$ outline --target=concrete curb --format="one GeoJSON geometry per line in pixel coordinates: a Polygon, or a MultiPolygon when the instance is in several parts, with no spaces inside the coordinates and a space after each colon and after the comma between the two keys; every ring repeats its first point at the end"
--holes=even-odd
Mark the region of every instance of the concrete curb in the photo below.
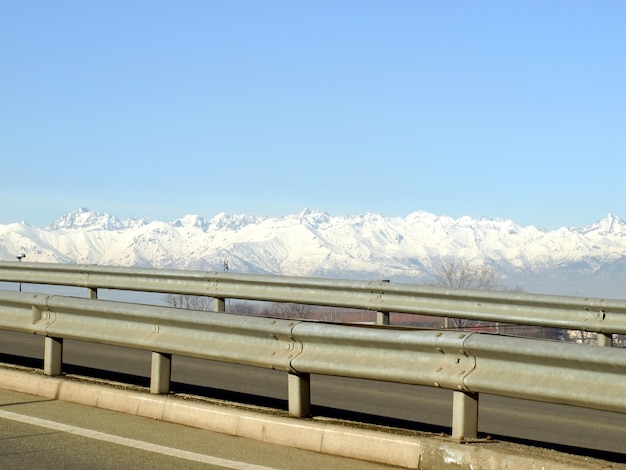
{"type": "Polygon", "coordinates": [[[164,396],[122,389],[103,383],[92,383],[47,376],[18,369],[2,368],[0,372],[0,387],[4,389],[171,422],[221,433],[322,453],[419,470],[450,469],[494,470],[509,469],[549,469],[554,470],[577,469],[626,468],[618,464],[500,442],[463,443],[437,436],[415,437],[374,430],[369,430],[329,423],[271,415],[182,399],[173,395],[164,396]]]}

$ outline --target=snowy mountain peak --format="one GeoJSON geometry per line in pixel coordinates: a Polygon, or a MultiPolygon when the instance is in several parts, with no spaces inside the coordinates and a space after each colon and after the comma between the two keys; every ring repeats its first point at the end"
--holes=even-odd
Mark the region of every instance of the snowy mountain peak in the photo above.
{"type": "Polygon", "coordinates": [[[122,221],[116,217],[111,215],[90,210],[86,208],[81,208],[69,213],[57,220],[45,229],[50,231],[67,230],[120,230],[128,227],[138,222],[132,219],[126,221],[122,221]]]}
{"type": "Polygon", "coordinates": [[[209,224],[210,228],[214,230],[228,230],[237,231],[251,224],[259,224],[267,218],[261,216],[239,215],[229,215],[223,212],[222,212],[210,219],[209,224]]]}
{"type": "Polygon", "coordinates": [[[177,227],[193,227],[198,228],[204,231],[207,231],[210,225],[210,222],[201,216],[189,214],[184,217],[176,220],[172,222],[172,226],[177,227]]]}
{"type": "Polygon", "coordinates": [[[608,215],[595,224],[580,229],[580,233],[589,234],[594,233],[601,236],[622,236],[626,237],[626,223],[619,217],[609,213],[608,215]]]}
{"type": "Polygon", "coordinates": [[[321,211],[305,208],[300,212],[287,217],[287,219],[297,221],[301,223],[306,224],[310,226],[317,226],[321,224],[329,221],[330,217],[328,213],[321,211]]]}

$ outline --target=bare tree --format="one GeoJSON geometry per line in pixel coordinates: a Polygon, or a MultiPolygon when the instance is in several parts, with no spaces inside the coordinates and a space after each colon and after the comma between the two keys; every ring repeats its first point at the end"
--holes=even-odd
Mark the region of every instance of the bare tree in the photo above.
{"type": "Polygon", "coordinates": [[[279,310],[285,317],[295,319],[305,319],[310,318],[314,308],[312,305],[293,303],[285,303],[280,305],[279,310]]]}
{"type": "Polygon", "coordinates": [[[213,299],[208,297],[183,294],[167,294],[165,297],[166,304],[172,307],[186,309],[211,311],[213,307],[213,299]]]}
{"type": "MultiPolygon", "coordinates": [[[[491,266],[483,264],[473,264],[464,260],[457,259],[455,260],[447,260],[435,269],[434,274],[434,281],[430,284],[435,286],[468,289],[491,290],[504,290],[505,288],[500,282],[497,276],[497,271],[491,266]]],[[[444,327],[464,328],[478,324],[470,320],[458,318],[446,318],[444,320],[444,327]]]]}
{"type": "Polygon", "coordinates": [[[234,313],[244,315],[253,316],[262,315],[260,305],[252,301],[240,300],[229,300],[228,309],[228,313],[234,313]]]}
{"type": "Polygon", "coordinates": [[[504,286],[499,281],[497,277],[497,271],[491,266],[483,264],[473,264],[463,260],[448,260],[435,269],[434,275],[435,281],[431,284],[436,286],[469,289],[490,290],[504,290],[504,286]]]}

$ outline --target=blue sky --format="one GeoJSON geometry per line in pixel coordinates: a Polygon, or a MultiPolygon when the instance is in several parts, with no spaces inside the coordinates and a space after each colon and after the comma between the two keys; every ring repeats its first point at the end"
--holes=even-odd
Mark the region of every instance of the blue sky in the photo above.
{"type": "Polygon", "coordinates": [[[544,228],[588,225],[611,213],[626,218],[626,27],[626,2],[618,1],[339,1],[105,1],[19,1],[0,4],[0,153],[2,165],[0,224],[23,221],[42,227],[80,206],[126,218],[173,220],[189,213],[210,217],[220,212],[280,216],[311,208],[334,215],[372,213],[401,217],[420,209],[442,215],[500,218],[544,228]]]}

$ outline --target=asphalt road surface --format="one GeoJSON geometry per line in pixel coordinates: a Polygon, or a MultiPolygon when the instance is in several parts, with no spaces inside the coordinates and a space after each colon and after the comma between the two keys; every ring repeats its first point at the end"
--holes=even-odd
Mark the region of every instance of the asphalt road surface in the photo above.
{"type": "MultiPolygon", "coordinates": [[[[482,394],[480,398],[479,431],[482,437],[489,435],[496,439],[506,440],[619,462],[626,462],[626,416],[621,414],[493,396],[482,394]]],[[[440,389],[334,377],[314,376],[310,379],[314,415],[449,434],[452,417],[452,392],[440,389]]],[[[287,374],[277,371],[174,356],[172,368],[173,391],[194,394],[287,410],[287,374]]],[[[66,340],[64,344],[64,371],[70,373],[112,379],[144,386],[149,385],[150,352],[66,340]]],[[[43,337],[0,331],[0,361],[38,367],[42,367],[43,337]]]]}

